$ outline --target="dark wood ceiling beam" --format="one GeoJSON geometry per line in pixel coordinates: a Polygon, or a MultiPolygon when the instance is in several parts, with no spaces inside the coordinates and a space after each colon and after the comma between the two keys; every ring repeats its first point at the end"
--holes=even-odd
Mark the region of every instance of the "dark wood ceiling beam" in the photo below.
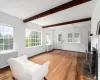
{"type": "Polygon", "coordinates": [[[81,4],[85,3],[89,1],[92,1],[90,0],[73,0],[71,1],[66,3],[51,9],[36,15],[31,17],[24,20],[23,21],[24,23],[37,19],[45,16],[50,15],[57,12],[70,8],[81,4]]]}
{"type": "Polygon", "coordinates": [[[54,27],[64,25],[76,23],[88,21],[92,20],[91,19],[91,17],[87,18],[81,19],[71,21],[59,23],[50,25],[44,26],[43,27],[43,28],[54,27]]]}

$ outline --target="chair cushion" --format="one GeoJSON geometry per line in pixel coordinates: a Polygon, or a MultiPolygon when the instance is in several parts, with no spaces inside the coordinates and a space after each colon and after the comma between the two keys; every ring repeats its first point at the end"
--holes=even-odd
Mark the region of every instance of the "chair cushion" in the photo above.
{"type": "Polygon", "coordinates": [[[29,60],[27,60],[27,56],[25,55],[23,56],[21,56],[17,58],[19,60],[24,63],[25,63],[29,60]]]}
{"type": "Polygon", "coordinates": [[[27,73],[28,71],[30,75],[31,74],[36,70],[41,67],[41,65],[33,63],[34,62],[27,61],[29,62],[25,63],[25,67],[27,71],[27,73]]]}
{"type": "Polygon", "coordinates": [[[28,61],[28,62],[24,64],[28,67],[33,67],[37,65],[39,65],[30,61],[28,61]]]}

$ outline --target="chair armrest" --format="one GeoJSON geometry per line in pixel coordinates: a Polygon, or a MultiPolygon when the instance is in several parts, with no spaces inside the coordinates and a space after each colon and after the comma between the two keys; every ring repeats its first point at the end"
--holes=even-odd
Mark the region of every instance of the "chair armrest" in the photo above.
{"type": "Polygon", "coordinates": [[[50,62],[47,62],[44,64],[36,70],[31,73],[33,73],[32,76],[32,80],[42,80],[47,73],[48,73],[48,67],[50,62]],[[37,76],[37,74],[38,74],[38,75],[37,76]]]}
{"type": "Polygon", "coordinates": [[[27,60],[28,63],[33,65],[37,64],[31,61],[27,60]]]}

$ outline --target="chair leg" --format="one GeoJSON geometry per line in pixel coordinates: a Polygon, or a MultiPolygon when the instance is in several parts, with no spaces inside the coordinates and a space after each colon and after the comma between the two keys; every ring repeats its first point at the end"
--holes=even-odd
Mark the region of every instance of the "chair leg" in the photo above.
{"type": "Polygon", "coordinates": [[[13,80],[17,80],[13,75],[12,79],[13,77],[13,80]]]}
{"type": "Polygon", "coordinates": [[[45,76],[44,79],[45,80],[47,80],[45,76]]]}

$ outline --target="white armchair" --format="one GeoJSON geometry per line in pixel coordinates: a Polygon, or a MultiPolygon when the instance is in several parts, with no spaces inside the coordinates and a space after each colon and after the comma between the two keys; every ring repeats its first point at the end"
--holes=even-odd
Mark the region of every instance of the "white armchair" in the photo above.
{"type": "Polygon", "coordinates": [[[16,58],[10,58],[8,61],[8,65],[10,66],[13,76],[18,80],[42,80],[44,77],[48,72],[48,70],[49,62],[47,62],[42,65],[36,64],[32,62],[27,59],[27,56],[23,55],[25,56],[23,56],[16,58]]]}

